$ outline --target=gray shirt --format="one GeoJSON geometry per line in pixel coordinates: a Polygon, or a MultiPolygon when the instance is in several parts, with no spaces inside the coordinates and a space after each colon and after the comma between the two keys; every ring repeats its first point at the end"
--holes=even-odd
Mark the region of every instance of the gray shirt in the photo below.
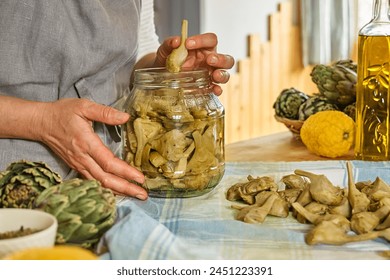
{"type": "MultiPolygon", "coordinates": [[[[129,85],[129,77],[137,56],[137,44],[139,33],[141,0],[28,0],[22,1],[0,0],[0,94],[38,101],[53,101],[63,98],[87,98],[101,104],[111,105],[123,95],[129,85]]],[[[0,139],[0,170],[4,170],[11,162],[22,159],[45,162],[65,178],[70,171],[69,167],[43,144],[19,139],[0,139]]],[[[111,144],[109,137],[101,128],[97,127],[97,131],[107,145],[111,144]]]]}

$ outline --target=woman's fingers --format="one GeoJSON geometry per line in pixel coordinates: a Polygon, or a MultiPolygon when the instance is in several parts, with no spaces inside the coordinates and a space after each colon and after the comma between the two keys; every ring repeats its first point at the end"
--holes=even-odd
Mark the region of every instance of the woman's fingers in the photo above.
{"type": "Polygon", "coordinates": [[[201,34],[189,37],[186,41],[186,47],[188,50],[203,49],[215,50],[217,46],[218,42],[218,38],[217,38],[216,34],[212,33],[203,33],[205,34],[201,34]]]}
{"type": "Polygon", "coordinates": [[[88,120],[100,122],[111,125],[119,125],[124,123],[128,120],[130,116],[126,113],[118,110],[112,107],[95,103],[87,100],[83,100],[83,116],[87,118],[88,120]]]}
{"type": "Polygon", "coordinates": [[[136,183],[141,184],[144,182],[144,177],[141,172],[115,156],[109,148],[105,146],[101,139],[93,130],[92,122],[100,122],[115,125],[124,123],[128,120],[129,115],[114,109],[108,106],[101,105],[87,100],[79,99],[64,99],[56,102],[49,103],[48,115],[53,116],[44,122],[42,127],[45,128],[46,136],[42,141],[47,145],[72,168],[87,178],[93,178],[100,181],[104,187],[109,188],[118,193],[126,195],[133,196],[143,199],[147,199],[147,192],[136,183]]]}
{"type": "Polygon", "coordinates": [[[217,69],[218,70],[214,70],[212,74],[211,73],[212,79],[213,81],[217,83],[226,83],[228,82],[230,78],[230,74],[225,70],[217,69]]]}
{"type": "Polygon", "coordinates": [[[234,65],[235,61],[233,57],[229,55],[216,53],[211,53],[213,54],[209,54],[206,59],[208,65],[209,65],[215,68],[227,69],[231,69],[234,65]]]}
{"type": "Polygon", "coordinates": [[[104,171],[99,165],[95,163],[91,157],[91,161],[89,164],[89,168],[81,170],[80,172],[85,178],[90,179],[95,179],[101,182],[104,187],[111,189],[114,193],[128,196],[135,197],[141,200],[147,200],[148,195],[145,189],[134,183],[125,179],[104,171]]]}
{"type": "Polygon", "coordinates": [[[114,154],[105,146],[101,142],[101,145],[94,147],[92,146],[89,152],[90,157],[94,160],[103,171],[107,173],[115,174],[115,175],[128,180],[132,180],[142,184],[144,183],[144,175],[138,170],[132,167],[124,161],[114,156],[114,154]]]}

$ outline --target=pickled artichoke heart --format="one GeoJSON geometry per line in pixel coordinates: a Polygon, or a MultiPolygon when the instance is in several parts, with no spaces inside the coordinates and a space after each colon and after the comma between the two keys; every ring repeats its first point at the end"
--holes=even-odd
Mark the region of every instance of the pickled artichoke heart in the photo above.
{"type": "Polygon", "coordinates": [[[300,106],[299,111],[299,120],[305,120],[310,116],[316,113],[321,111],[332,110],[338,110],[338,106],[334,104],[329,101],[326,97],[318,95],[313,95],[305,102],[300,106]]]}
{"type": "Polygon", "coordinates": [[[339,106],[340,107],[344,107],[356,101],[357,65],[351,60],[342,60],[330,65],[324,65],[320,64],[315,66],[311,72],[311,76],[313,81],[317,86],[321,94],[325,96],[329,101],[339,106]]]}
{"type": "Polygon", "coordinates": [[[126,161],[142,171],[147,177],[146,186],[149,190],[174,188],[181,189],[198,189],[206,188],[209,181],[218,176],[221,171],[218,167],[224,156],[219,151],[222,144],[223,128],[222,119],[214,120],[214,116],[210,114],[207,106],[202,106],[202,102],[209,102],[206,96],[199,95],[195,103],[186,96],[181,89],[160,89],[158,93],[158,98],[150,98],[150,93],[140,90],[135,98],[131,109],[133,110],[132,119],[126,126],[125,137],[124,157],[126,161]]]}
{"type": "Polygon", "coordinates": [[[60,184],[51,187],[42,192],[37,198],[35,202],[35,207],[49,213],[53,214],[58,220],[58,228],[56,238],[56,244],[62,244],[66,243],[78,245],[87,248],[91,248],[98,242],[101,237],[114,223],[116,216],[116,209],[115,198],[111,190],[102,187],[99,181],[93,180],[84,180],[76,178],[64,181],[60,184]]]}
{"type": "Polygon", "coordinates": [[[180,72],[182,66],[186,59],[188,55],[188,51],[185,46],[185,42],[188,36],[188,21],[186,20],[182,20],[181,35],[181,40],[180,44],[178,48],[173,50],[171,54],[167,57],[166,64],[166,69],[170,72],[177,73],[175,72],[180,72]]]}
{"type": "Polygon", "coordinates": [[[35,199],[40,193],[51,186],[61,183],[62,180],[60,175],[50,169],[45,163],[39,162],[34,162],[23,160],[14,162],[9,165],[6,170],[0,173],[0,208],[32,208],[35,199]]]}
{"type": "Polygon", "coordinates": [[[299,107],[310,97],[302,92],[294,88],[290,88],[288,89],[284,89],[279,95],[273,105],[273,107],[275,110],[275,114],[278,116],[290,119],[295,119],[296,121],[299,117],[299,107]]]}

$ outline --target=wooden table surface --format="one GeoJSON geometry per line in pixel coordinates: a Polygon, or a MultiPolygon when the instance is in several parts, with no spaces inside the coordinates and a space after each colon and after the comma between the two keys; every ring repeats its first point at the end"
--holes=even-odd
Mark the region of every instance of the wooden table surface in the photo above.
{"type": "MultiPolygon", "coordinates": [[[[301,141],[294,138],[289,130],[285,132],[278,133],[247,140],[236,142],[226,145],[225,150],[225,157],[226,161],[234,162],[255,161],[264,161],[268,162],[273,161],[304,161],[327,160],[332,160],[329,158],[321,157],[310,153],[301,141]]],[[[336,159],[346,160],[350,160],[354,159],[353,150],[351,150],[347,155],[336,159]]]]}

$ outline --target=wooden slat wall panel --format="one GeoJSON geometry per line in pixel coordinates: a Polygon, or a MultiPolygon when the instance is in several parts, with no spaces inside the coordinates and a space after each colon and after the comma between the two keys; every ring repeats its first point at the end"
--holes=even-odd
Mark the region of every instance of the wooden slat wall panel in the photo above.
{"type": "Polygon", "coordinates": [[[310,77],[311,67],[303,67],[301,61],[300,27],[292,24],[293,9],[291,1],[280,3],[277,13],[270,15],[269,20],[269,29],[270,39],[262,43],[258,34],[249,34],[248,39],[248,57],[237,62],[237,73],[232,73],[229,83],[223,86],[224,93],[219,97],[226,109],[225,140],[226,144],[268,134],[287,130],[285,126],[275,121],[274,116],[273,104],[280,92],[285,88],[294,87],[310,94],[315,92],[316,88],[310,77]]]}

